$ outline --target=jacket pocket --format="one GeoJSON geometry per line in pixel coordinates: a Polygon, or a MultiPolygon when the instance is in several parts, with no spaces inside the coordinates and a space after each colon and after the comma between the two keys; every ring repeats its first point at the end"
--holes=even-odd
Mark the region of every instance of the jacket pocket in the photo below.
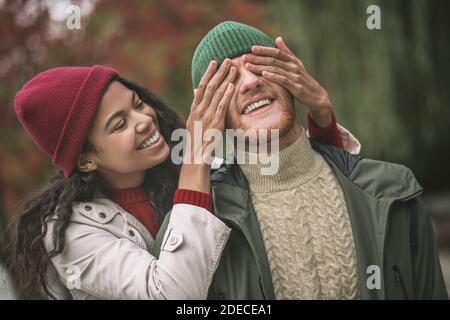
{"type": "Polygon", "coordinates": [[[172,252],[176,250],[183,242],[183,238],[182,234],[174,229],[173,227],[169,226],[167,230],[164,238],[162,244],[161,250],[172,252]]]}
{"type": "Polygon", "coordinates": [[[401,275],[399,267],[395,264],[392,266],[393,272],[394,270],[395,284],[396,286],[400,286],[404,299],[409,300],[405,284],[401,275]]]}

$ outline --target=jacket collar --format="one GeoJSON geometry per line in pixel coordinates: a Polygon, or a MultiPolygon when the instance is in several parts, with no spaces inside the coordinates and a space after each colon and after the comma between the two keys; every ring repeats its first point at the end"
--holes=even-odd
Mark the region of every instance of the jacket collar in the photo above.
{"type": "Polygon", "coordinates": [[[94,194],[94,198],[92,202],[85,202],[79,203],[79,207],[83,207],[87,205],[90,205],[95,209],[91,211],[95,217],[95,212],[99,212],[101,211],[105,213],[105,220],[111,220],[115,214],[120,214],[125,222],[137,230],[142,236],[149,251],[153,249],[154,244],[154,240],[152,236],[145,226],[132,215],[117,204],[105,196],[101,191],[97,189],[94,194]]]}
{"type": "MultiPolygon", "coordinates": [[[[369,160],[365,160],[362,165],[358,166],[363,159],[359,154],[355,155],[341,149],[315,141],[310,139],[311,145],[317,152],[321,154],[330,166],[339,171],[349,180],[357,185],[364,191],[378,199],[384,198],[388,200],[407,200],[423,192],[423,188],[419,184],[410,170],[403,166],[377,161],[369,160]],[[366,174],[371,170],[371,174],[366,174]]],[[[239,187],[245,190],[249,190],[248,182],[238,164],[233,163],[226,163],[212,174],[211,181],[214,186],[223,183],[239,187]]]]}

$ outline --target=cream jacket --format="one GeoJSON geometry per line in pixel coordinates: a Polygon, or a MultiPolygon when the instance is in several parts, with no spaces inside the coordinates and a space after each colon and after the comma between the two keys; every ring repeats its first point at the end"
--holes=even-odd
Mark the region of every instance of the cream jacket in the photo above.
{"type": "MultiPolygon", "coordinates": [[[[52,263],[61,282],[67,288],[74,299],[205,299],[214,273],[230,232],[228,227],[207,210],[196,206],[184,204],[176,204],[173,208],[168,228],[164,237],[159,258],[151,254],[154,243],[152,236],[140,222],[118,205],[106,198],[96,198],[91,202],[75,203],[70,223],[65,234],[65,247],[63,253],[52,259],[52,263]]],[[[47,221],[48,231],[44,241],[47,251],[52,247],[52,232],[56,217],[54,216],[47,221]]]]}

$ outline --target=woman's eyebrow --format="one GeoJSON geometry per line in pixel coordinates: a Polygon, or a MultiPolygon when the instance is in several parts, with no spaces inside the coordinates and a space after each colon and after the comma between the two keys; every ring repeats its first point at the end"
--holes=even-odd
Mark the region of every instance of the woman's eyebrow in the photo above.
{"type": "MultiPolygon", "coordinates": [[[[113,120],[118,117],[122,117],[125,113],[125,110],[120,110],[118,111],[117,111],[109,117],[105,125],[104,130],[106,131],[113,120]]],[[[131,101],[131,106],[133,106],[136,94],[133,90],[132,92],[131,101]]]]}

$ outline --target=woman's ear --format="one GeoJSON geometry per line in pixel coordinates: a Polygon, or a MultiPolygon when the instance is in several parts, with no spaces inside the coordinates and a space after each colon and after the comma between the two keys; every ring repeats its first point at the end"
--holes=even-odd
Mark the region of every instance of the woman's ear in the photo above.
{"type": "Polygon", "coordinates": [[[87,158],[86,154],[82,153],[79,157],[77,164],[78,168],[81,172],[89,172],[94,171],[97,169],[97,165],[96,161],[87,158]]]}

